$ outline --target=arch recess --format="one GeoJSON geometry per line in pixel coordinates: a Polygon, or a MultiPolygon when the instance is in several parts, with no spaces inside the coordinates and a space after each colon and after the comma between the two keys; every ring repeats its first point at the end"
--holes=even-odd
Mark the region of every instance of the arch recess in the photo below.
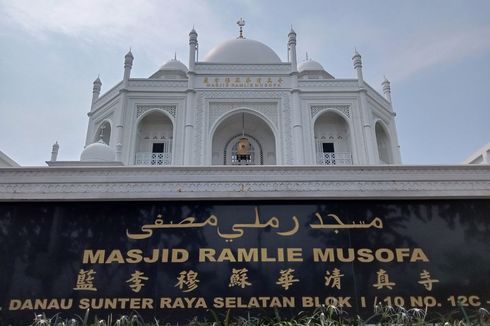
{"type": "Polygon", "coordinates": [[[350,120],[341,112],[335,109],[327,108],[315,114],[313,121],[313,134],[315,147],[316,163],[320,165],[351,165],[353,161],[352,156],[352,137],[350,120]]]}
{"type": "Polygon", "coordinates": [[[136,124],[136,132],[134,144],[135,152],[135,165],[168,165],[172,164],[173,156],[174,126],[174,122],[172,118],[166,111],[157,108],[146,112],[137,119],[136,124]]]}
{"type": "Polygon", "coordinates": [[[391,139],[388,129],[385,124],[382,120],[378,119],[375,123],[375,134],[378,153],[379,163],[382,164],[393,164],[393,153],[391,139]]]}
{"type": "Polygon", "coordinates": [[[93,142],[97,142],[101,139],[105,144],[110,145],[111,134],[112,130],[112,126],[110,120],[103,120],[100,124],[94,136],[93,142]]]}
{"type": "Polygon", "coordinates": [[[211,129],[210,135],[211,151],[211,164],[216,165],[242,164],[236,161],[235,156],[236,146],[240,138],[245,137],[251,145],[254,153],[253,159],[245,164],[258,165],[262,164],[271,165],[276,165],[276,152],[277,144],[273,124],[259,113],[245,108],[240,108],[224,115],[215,123],[211,129]]]}

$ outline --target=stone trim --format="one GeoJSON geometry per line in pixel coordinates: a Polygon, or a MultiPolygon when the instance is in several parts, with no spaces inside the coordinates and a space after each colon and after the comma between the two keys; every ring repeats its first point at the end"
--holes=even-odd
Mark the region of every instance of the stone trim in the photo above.
{"type": "Polygon", "coordinates": [[[263,166],[152,167],[61,167],[39,168],[0,168],[0,201],[65,200],[143,200],[234,199],[253,199],[257,200],[272,199],[373,199],[490,198],[490,166],[461,165],[455,166],[263,166]]]}

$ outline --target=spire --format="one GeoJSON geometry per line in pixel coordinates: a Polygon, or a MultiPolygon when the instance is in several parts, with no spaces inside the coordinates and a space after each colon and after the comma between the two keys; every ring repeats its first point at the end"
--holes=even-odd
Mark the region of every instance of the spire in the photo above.
{"type": "Polygon", "coordinates": [[[94,93],[96,92],[100,92],[102,83],[101,82],[99,74],[95,81],[94,79],[93,85],[93,89],[94,93]]]}
{"type": "Polygon", "coordinates": [[[59,145],[57,141],[52,146],[51,159],[49,160],[53,162],[57,160],[58,153],[59,147],[59,145]]]}
{"type": "Polygon", "coordinates": [[[384,81],[382,82],[382,86],[383,92],[385,96],[385,97],[390,103],[392,102],[391,97],[391,90],[390,81],[384,75],[384,81]]]}
{"type": "Polygon", "coordinates": [[[131,51],[131,48],[130,48],[128,53],[125,56],[125,63],[124,67],[126,68],[127,67],[131,68],[133,63],[134,57],[131,51]]]}
{"type": "Polygon", "coordinates": [[[197,40],[198,35],[193,26],[193,27],[189,34],[189,63],[188,68],[189,66],[189,71],[193,72],[196,60],[196,52],[198,48],[198,38],[197,40]]]}
{"type": "Polygon", "coordinates": [[[361,88],[364,82],[363,80],[362,67],[362,58],[356,48],[355,47],[354,55],[352,58],[354,68],[357,72],[357,76],[359,85],[361,88]]]}
{"type": "Polygon", "coordinates": [[[93,82],[93,86],[92,103],[92,107],[98,99],[100,95],[101,87],[102,84],[100,79],[99,76],[98,76],[96,80],[93,82]]]}
{"type": "Polygon", "coordinates": [[[290,31],[288,34],[288,57],[291,64],[291,72],[296,74],[297,70],[297,63],[296,42],[296,34],[293,29],[292,25],[291,24],[290,31]]]}
{"type": "Polygon", "coordinates": [[[237,38],[242,39],[246,38],[243,35],[243,28],[245,25],[245,20],[242,19],[244,18],[240,18],[237,22],[237,24],[239,27],[239,37],[237,38]]]}
{"type": "Polygon", "coordinates": [[[352,58],[354,67],[355,69],[362,68],[362,58],[360,54],[359,53],[355,47],[354,56],[352,58]]]}
{"type": "Polygon", "coordinates": [[[197,33],[195,29],[194,24],[189,34],[189,36],[192,35],[196,35],[197,37],[197,33]]]}
{"type": "Polygon", "coordinates": [[[128,53],[125,56],[124,66],[123,85],[124,88],[127,88],[128,86],[130,76],[134,58],[130,48],[128,53]]]}

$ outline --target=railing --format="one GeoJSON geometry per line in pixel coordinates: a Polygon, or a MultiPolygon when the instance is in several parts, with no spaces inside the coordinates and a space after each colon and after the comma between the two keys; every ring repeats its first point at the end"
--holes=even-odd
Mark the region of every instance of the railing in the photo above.
{"type": "Polygon", "coordinates": [[[172,154],[171,152],[161,153],[141,152],[137,152],[139,153],[136,153],[135,161],[135,165],[170,165],[172,160],[172,154]]]}
{"type": "Polygon", "coordinates": [[[347,152],[317,152],[317,164],[322,165],[352,165],[352,158],[351,153],[347,152]]]}

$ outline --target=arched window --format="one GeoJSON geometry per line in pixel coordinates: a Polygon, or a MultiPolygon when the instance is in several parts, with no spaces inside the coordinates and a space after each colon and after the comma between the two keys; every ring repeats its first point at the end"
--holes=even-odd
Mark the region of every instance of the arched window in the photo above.
{"type": "Polygon", "coordinates": [[[138,124],[135,148],[135,165],[168,165],[172,164],[173,141],[173,125],[171,120],[164,113],[157,111],[153,111],[141,119],[138,124]]]}
{"type": "Polygon", "coordinates": [[[346,121],[337,113],[330,111],[326,111],[317,118],[314,125],[314,130],[316,157],[317,164],[322,165],[352,165],[352,155],[350,143],[350,136],[349,127],[346,121]]]}
{"type": "Polygon", "coordinates": [[[391,143],[388,135],[382,123],[378,121],[375,126],[375,130],[377,146],[379,158],[379,164],[392,164],[393,162],[392,156],[391,143]]]}
{"type": "Polygon", "coordinates": [[[110,145],[111,130],[111,126],[109,122],[105,121],[98,127],[97,131],[94,136],[94,142],[96,142],[100,140],[102,140],[105,144],[110,145]]]}

